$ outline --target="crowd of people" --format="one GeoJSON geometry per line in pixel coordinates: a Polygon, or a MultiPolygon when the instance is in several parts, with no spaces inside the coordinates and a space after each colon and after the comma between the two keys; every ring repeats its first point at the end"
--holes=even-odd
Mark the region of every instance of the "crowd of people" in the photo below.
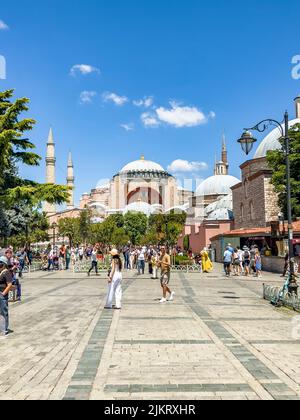
{"type": "MultiPolygon", "coordinates": [[[[70,247],[65,245],[57,246],[50,245],[43,251],[37,255],[42,260],[42,270],[68,270],[77,263],[89,264],[88,277],[94,270],[97,275],[101,262],[104,267],[110,266],[108,274],[108,289],[106,305],[106,309],[112,309],[113,299],[116,303],[114,308],[118,310],[122,308],[122,271],[127,270],[137,270],[137,276],[149,275],[153,279],[159,279],[162,290],[161,304],[174,301],[175,293],[170,287],[171,271],[172,266],[176,264],[176,257],[187,258],[189,263],[198,266],[203,273],[209,273],[214,269],[211,257],[212,253],[209,248],[205,248],[196,256],[191,252],[187,255],[179,248],[170,249],[165,246],[133,246],[129,244],[119,249],[104,247],[98,244],[94,246],[90,245],[70,247]]],[[[33,253],[26,248],[13,252],[13,248],[8,248],[0,259],[0,314],[4,322],[4,335],[12,333],[9,328],[8,301],[11,290],[15,290],[16,300],[21,300],[21,285],[20,281],[25,266],[33,263],[33,253]]],[[[261,277],[262,263],[260,251],[256,246],[240,248],[233,248],[229,243],[224,254],[224,270],[227,277],[244,275],[261,277]]]]}
{"type": "Polygon", "coordinates": [[[240,247],[234,248],[229,243],[225,250],[224,257],[224,269],[226,277],[235,276],[245,276],[247,277],[251,275],[261,278],[262,276],[262,259],[261,254],[257,246],[253,245],[250,249],[248,246],[244,246],[242,250],[240,247]]]}

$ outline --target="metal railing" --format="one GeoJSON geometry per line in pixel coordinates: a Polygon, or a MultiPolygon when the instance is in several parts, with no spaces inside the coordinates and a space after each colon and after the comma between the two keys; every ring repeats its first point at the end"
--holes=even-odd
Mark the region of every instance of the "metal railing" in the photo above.
{"type": "Polygon", "coordinates": [[[280,295],[280,301],[282,305],[286,307],[294,310],[300,312],[300,297],[295,293],[289,293],[287,290],[282,293],[283,288],[279,286],[275,286],[267,285],[263,284],[263,296],[265,300],[272,302],[276,301],[279,297],[280,295]]]}

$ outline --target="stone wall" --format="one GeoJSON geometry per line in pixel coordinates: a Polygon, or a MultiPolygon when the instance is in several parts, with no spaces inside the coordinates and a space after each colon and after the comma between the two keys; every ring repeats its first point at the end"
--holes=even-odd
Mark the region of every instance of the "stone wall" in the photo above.
{"type": "Polygon", "coordinates": [[[232,189],[233,191],[233,208],[235,219],[235,229],[244,229],[265,227],[272,221],[277,221],[280,210],[278,204],[278,198],[271,183],[272,172],[268,168],[266,159],[258,159],[247,162],[241,166],[242,172],[242,183],[232,189]]]}
{"type": "Polygon", "coordinates": [[[283,272],[284,267],[285,263],[284,258],[278,257],[270,257],[262,256],[263,271],[278,273],[282,274],[283,272]]]}

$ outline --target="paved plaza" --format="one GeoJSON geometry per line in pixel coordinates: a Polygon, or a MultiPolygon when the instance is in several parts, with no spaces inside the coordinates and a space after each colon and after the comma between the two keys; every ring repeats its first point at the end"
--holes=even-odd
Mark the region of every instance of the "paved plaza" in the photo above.
{"type": "MultiPolygon", "coordinates": [[[[1,352],[5,355],[0,366],[0,394],[2,399],[41,399],[92,400],[153,399],[158,400],[201,399],[300,399],[300,343],[293,333],[294,313],[285,309],[276,309],[262,299],[262,281],[255,279],[225,279],[219,265],[214,273],[205,275],[181,273],[172,274],[172,285],[176,293],[175,302],[162,305],[158,303],[161,296],[159,281],[151,280],[148,276],[138,277],[135,272],[124,273],[123,311],[103,310],[107,285],[105,276],[87,278],[84,274],[62,273],[34,273],[23,281],[23,303],[10,306],[11,326],[16,333],[0,341],[1,352]]],[[[276,275],[266,274],[263,281],[280,284],[281,279],[276,275]]]]}

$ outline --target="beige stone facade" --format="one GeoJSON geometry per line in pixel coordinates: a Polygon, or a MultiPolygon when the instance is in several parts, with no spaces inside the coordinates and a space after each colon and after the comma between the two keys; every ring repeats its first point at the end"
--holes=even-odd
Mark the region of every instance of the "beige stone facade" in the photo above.
{"type": "Polygon", "coordinates": [[[132,211],[144,208],[146,212],[166,212],[171,209],[178,208],[187,204],[193,192],[178,187],[175,178],[167,172],[159,165],[154,162],[148,161],[142,156],[140,160],[129,164],[113,177],[108,185],[96,188],[89,193],[84,194],[81,198],[80,205],[81,209],[88,207],[94,209],[99,217],[105,217],[110,214],[117,213],[125,213],[128,209],[132,211]]]}

